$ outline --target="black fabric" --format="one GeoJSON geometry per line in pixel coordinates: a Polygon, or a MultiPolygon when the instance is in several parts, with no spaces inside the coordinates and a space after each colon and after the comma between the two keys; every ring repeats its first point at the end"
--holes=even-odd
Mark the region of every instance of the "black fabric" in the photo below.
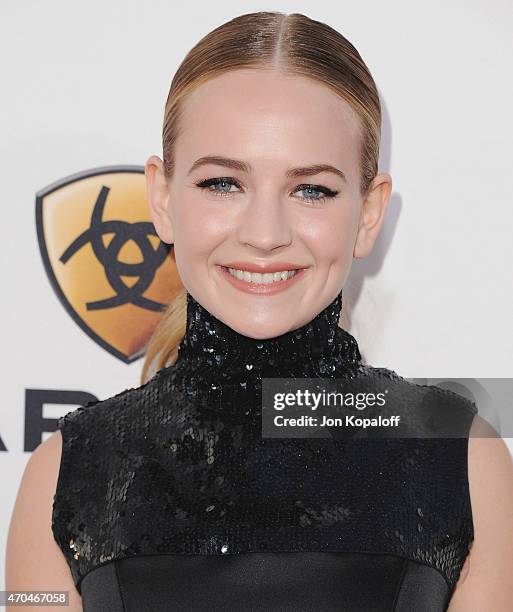
{"type": "Polygon", "coordinates": [[[432,567],[408,560],[405,570],[400,590],[399,590],[395,604],[397,612],[407,611],[424,612],[430,612],[434,610],[444,610],[449,602],[449,590],[446,582],[441,574],[433,571],[432,567]]]}
{"type": "MultiPolygon", "coordinates": [[[[310,438],[272,439],[262,437],[261,402],[263,377],[317,377],[361,381],[388,392],[388,403],[423,427],[427,405],[441,412],[453,411],[468,430],[477,409],[469,400],[451,391],[414,384],[388,369],[363,365],[356,340],[338,325],[342,301],[341,293],[310,322],[279,337],[259,340],[243,336],[217,319],[188,294],[186,328],[176,365],[165,367],[149,383],[70,411],[57,422],[63,438],[61,466],[54,500],[52,530],[70,568],[78,592],[89,579],[82,598],[89,603],[101,587],[91,587],[94,574],[104,565],[115,561],[122,574],[121,586],[126,588],[124,605],[131,609],[133,598],[151,598],[147,581],[125,573],[127,567],[144,568],[147,556],[158,555],[153,563],[162,564],[160,591],[172,603],[179,595],[166,570],[168,555],[182,555],[183,568],[176,561],[172,572],[187,572],[192,562],[217,570],[230,567],[225,583],[237,582],[245,565],[265,556],[273,576],[292,601],[307,600],[312,588],[334,604],[340,595],[338,582],[327,587],[318,573],[292,595],[287,587],[290,575],[301,573],[301,556],[290,555],[287,566],[270,554],[301,553],[329,555],[314,557],[327,564],[327,572],[341,572],[341,582],[354,597],[351,610],[364,609],[388,579],[390,565],[403,558],[439,573],[423,571],[417,591],[412,585],[412,566],[404,568],[403,600],[423,595],[433,611],[443,609],[433,576],[441,576],[452,593],[474,536],[467,473],[468,438],[407,438],[387,439],[357,438],[310,438]],[[351,555],[355,552],[388,555],[381,565],[351,555]],[[359,585],[371,583],[370,593],[359,585]]],[[[265,605],[272,590],[254,588],[253,605],[265,605]]]]}
{"type": "Polygon", "coordinates": [[[88,602],[87,612],[118,612],[118,601],[124,600],[126,612],[180,611],[208,612],[217,610],[247,612],[328,612],[333,611],[392,612],[424,612],[443,609],[448,592],[448,585],[437,570],[393,555],[358,553],[300,553],[252,553],[228,556],[172,555],[133,557],[109,563],[92,571],[83,581],[82,591],[84,600],[88,602]]]}
{"type": "Polygon", "coordinates": [[[110,562],[99,567],[88,574],[83,579],[81,587],[82,593],[82,601],[84,612],[123,612],[127,609],[124,604],[122,597],[122,588],[117,573],[117,566],[115,562],[110,562]]]}

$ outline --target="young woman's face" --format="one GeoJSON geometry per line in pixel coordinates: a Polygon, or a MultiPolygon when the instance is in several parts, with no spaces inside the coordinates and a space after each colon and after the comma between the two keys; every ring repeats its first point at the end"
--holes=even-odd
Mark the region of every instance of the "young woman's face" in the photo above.
{"type": "Polygon", "coordinates": [[[387,174],[378,175],[368,196],[363,200],[359,192],[361,139],[357,117],[349,105],[326,87],[306,78],[286,76],[278,72],[245,69],[230,72],[201,85],[187,100],[175,152],[176,165],[173,177],[166,182],[160,158],[152,155],[145,166],[150,207],[157,232],[162,240],[174,244],[177,267],[184,286],[199,303],[215,316],[242,334],[259,339],[277,336],[307,323],[332,301],[346,281],[353,257],[363,257],[370,251],[380,228],[390,193],[391,179],[387,174]],[[300,269],[290,280],[262,285],[247,273],[234,281],[225,268],[233,266],[244,271],[274,266],[273,272],[300,269]]]}

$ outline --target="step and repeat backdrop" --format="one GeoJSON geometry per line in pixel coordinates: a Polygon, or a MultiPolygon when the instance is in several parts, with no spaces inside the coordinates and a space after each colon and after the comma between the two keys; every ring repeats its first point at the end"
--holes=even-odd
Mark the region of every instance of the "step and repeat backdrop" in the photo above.
{"type": "MultiPolygon", "coordinates": [[[[3,196],[0,249],[2,256],[2,400],[0,408],[0,468],[3,486],[0,495],[0,589],[4,588],[4,555],[10,516],[26,462],[34,450],[56,429],[57,418],[75,407],[139,386],[145,347],[165,307],[182,288],[171,248],[159,240],[148,211],[144,165],[150,154],[162,155],[161,133],[164,105],[174,72],[189,49],[208,31],[238,14],[269,8],[259,1],[245,7],[226,1],[202,8],[163,2],[4,2],[0,7],[0,50],[3,57],[0,148],[3,196]]],[[[513,400],[505,391],[498,407],[490,399],[500,385],[489,380],[511,381],[513,366],[512,199],[510,181],[513,91],[511,72],[513,14],[507,2],[444,3],[440,0],[423,7],[409,3],[338,3],[276,2],[272,10],[303,13],[332,25],[353,42],[372,71],[382,99],[383,119],[380,169],[393,175],[393,192],[383,230],[371,256],[355,262],[345,290],[342,323],[358,340],[365,360],[372,365],[388,367],[407,377],[438,381],[454,378],[454,388],[472,397],[512,446],[507,424],[513,400]]]]}

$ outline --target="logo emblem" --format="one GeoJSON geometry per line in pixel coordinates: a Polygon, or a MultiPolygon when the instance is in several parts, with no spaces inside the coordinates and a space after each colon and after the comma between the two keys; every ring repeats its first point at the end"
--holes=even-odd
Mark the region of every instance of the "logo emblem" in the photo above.
{"type": "Polygon", "coordinates": [[[152,223],[147,203],[144,166],[109,166],[89,170],[69,176],[50,185],[36,193],[36,222],[39,246],[48,277],[64,308],[87,335],[111,354],[128,364],[144,355],[146,345],[164,310],[183,285],[177,272],[172,245],[167,245],[160,240],[152,223]]]}

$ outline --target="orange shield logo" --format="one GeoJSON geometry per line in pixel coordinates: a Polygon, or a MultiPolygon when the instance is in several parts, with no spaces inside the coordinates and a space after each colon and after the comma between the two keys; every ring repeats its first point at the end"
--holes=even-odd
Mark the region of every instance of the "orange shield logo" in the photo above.
{"type": "Polygon", "coordinates": [[[143,356],[146,345],[165,308],[183,286],[176,268],[172,246],[161,242],[152,223],[147,203],[144,170],[143,166],[110,166],[90,170],[69,176],[43,189],[36,194],[36,221],[39,245],[48,277],[64,308],[87,335],[103,348],[124,362],[130,363],[143,356]]]}

